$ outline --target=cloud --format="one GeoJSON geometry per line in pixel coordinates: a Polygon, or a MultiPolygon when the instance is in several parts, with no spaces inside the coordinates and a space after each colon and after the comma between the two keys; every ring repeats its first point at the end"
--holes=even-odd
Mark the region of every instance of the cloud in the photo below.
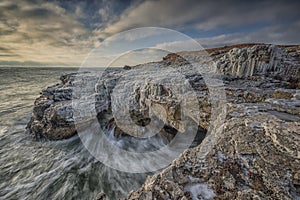
{"type": "Polygon", "coordinates": [[[289,25],[268,26],[258,30],[251,32],[237,33],[227,34],[223,34],[212,37],[200,38],[195,38],[191,41],[179,41],[167,42],[161,43],[156,45],[155,48],[162,49],[175,48],[189,49],[193,41],[197,41],[202,47],[206,48],[210,48],[236,44],[243,43],[258,43],[279,44],[277,45],[284,44],[299,44],[300,21],[297,21],[289,25]]]}
{"type": "Polygon", "coordinates": [[[171,1],[165,0],[158,1],[146,1],[132,6],[124,11],[117,22],[109,24],[103,29],[99,29],[97,32],[101,38],[105,38],[110,35],[115,33],[133,28],[144,26],[158,26],[180,30],[195,29],[199,31],[205,31],[217,29],[221,29],[223,30],[251,26],[255,26],[273,23],[285,23],[292,20],[299,19],[300,15],[297,8],[300,8],[300,2],[294,1],[273,1],[269,0],[265,1],[235,1],[231,0],[227,1],[209,1],[187,0],[186,1],[176,0],[171,1]]]}
{"type": "Polygon", "coordinates": [[[98,53],[92,54],[90,54],[88,58],[85,62],[82,67],[100,67],[98,66],[105,67],[122,67],[126,65],[128,65],[132,66],[145,63],[162,60],[162,57],[168,54],[169,52],[164,51],[156,49],[140,49],[138,50],[128,51],[121,54],[99,55],[98,53]]]}
{"type": "Polygon", "coordinates": [[[241,43],[258,43],[281,44],[299,44],[300,42],[299,38],[300,26],[300,20],[288,25],[280,25],[268,26],[258,30],[251,32],[224,34],[213,37],[204,38],[200,38],[196,39],[199,43],[205,47],[216,47],[220,46],[236,44],[241,43]]]}
{"type": "MultiPolygon", "coordinates": [[[[120,1],[114,0],[93,0],[89,1],[79,0],[70,1],[58,0],[41,1],[37,0],[1,0],[0,5],[0,61],[23,61],[81,63],[89,51],[109,37],[117,33],[134,28],[149,26],[168,28],[183,32],[198,40],[205,47],[209,47],[248,42],[257,42],[291,44],[300,43],[298,35],[300,31],[299,25],[300,14],[298,10],[300,6],[300,1],[288,0],[284,1],[276,0],[249,1],[223,0],[217,1],[185,0],[149,0],[145,1],[137,0],[120,1]]],[[[140,32],[134,35],[126,35],[120,40],[128,40],[135,41],[139,38],[145,38],[153,33],[140,32]]],[[[175,40],[171,44],[167,37],[157,47],[183,47],[181,43],[175,40]]]]}
{"type": "MultiPolygon", "coordinates": [[[[93,41],[90,41],[89,31],[80,22],[77,16],[72,13],[66,11],[65,9],[54,3],[48,2],[42,2],[34,3],[27,1],[2,1],[0,5],[1,20],[0,27],[0,35],[1,33],[0,43],[2,48],[9,49],[11,54],[20,55],[16,60],[22,61],[55,62],[80,62],[93,45],[93,41]]],[[[0,53],[7,56],[1,56],[0,61],[8,59],[9,55],[4,53],[2,49],[0,49],[0,53]]]]}

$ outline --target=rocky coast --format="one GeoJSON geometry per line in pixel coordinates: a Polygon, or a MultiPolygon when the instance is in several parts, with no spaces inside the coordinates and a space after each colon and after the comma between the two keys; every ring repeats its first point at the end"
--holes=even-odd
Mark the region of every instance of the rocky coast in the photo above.
{"type": "MultiPolygon", "coordinates": [[[[61,82],[43,90],[34,103],[33,113],[25,132],[38,140],[59,140],[69,138],[77,134],[76,122],[74,110],[74,89],[88,80],[93,96],[92,106],[102,129],[113,129],[113,136],[120,139],[124,137],[148,137],[149,130],[139,131],[138,127],[147,127],[153,116],[161,120],[164,126],[155,133],[168,145],[177,134],[188,134],[190,126],[196,127],[196,136],[192,146],[184,152],[167,167],[149,177],[140,189],[131,192],[126,199],[300,199],[300,46],[280,46],[264,44],[244,44],[196,52],[182,52],[165,56],[162,61],[132,66],[101,72],[101,81],[98,73],[82,72],[64,75],[60,78],[61,82]],[[128,112],[122,111],[122,100],[129,98],[128,112]],[[206,139],[212,136],[217,136],[208,148],[206,139]],[[211,69],[207,75],[204,70],[196,71],[201,66],[211,69]],[[133,126],[128,121],[137,125],[133,126]]],[[[105,199],[103,195],[99,195],[99,199],[105,199]]]]}

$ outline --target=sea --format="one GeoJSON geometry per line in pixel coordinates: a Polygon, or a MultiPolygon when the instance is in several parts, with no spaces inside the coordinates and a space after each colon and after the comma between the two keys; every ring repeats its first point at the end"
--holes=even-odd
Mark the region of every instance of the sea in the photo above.
{"type": "Polygon", "coordinates": [[[132,190],[139,188],[144,182],[148,174],[137,174],[121,172],[110,168],[98,161],[85,149],[78,136],[75,136],[69,139],[58,141],[36,141],[32,136],[25,134],[24,130],[31,116],[34,102],[43,88],[58,83],[61,75],[78,71],[78,68],[48,67],[0,67],[0,200],[21,199],[53,199],[78,199],[82,200],[87,199],[92,199],[100,192],[104,192],[111,199],[115,199],[125,197],[132,190]]]}

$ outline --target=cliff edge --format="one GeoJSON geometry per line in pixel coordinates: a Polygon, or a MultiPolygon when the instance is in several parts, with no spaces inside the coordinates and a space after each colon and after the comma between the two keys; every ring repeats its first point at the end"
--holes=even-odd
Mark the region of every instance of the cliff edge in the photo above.
{"type": "MultiPolygon", "coordinates": [[[[149,177],[145,183],[139,190],[130,192],[128,199],[300,199],[300,193],[300,90],[300,46],[281,46],[261,44],[245,44],[196,52],[181,52],[177,54],[168,54],[161,62],[149,63],[105,72],[100,83],[97,74],[88,72],[65,75],[61,77],[61,83],[49,87],[42,91],[40,97],[36,99],[31,120],[28,124],[26,132],[38,139],[43,138],[54,140],[68,138],[77,134],[72,106],[72,92],[75,86],[84,83],[85,78],[89,80],[94,94],[94,106],[99,122],[103,128],[115,128],[112,133],[116,137],[128,136],[127,132],[133,127],[125,124],[128,120],[121,109],[114,110],[119,112],[119,119],[115,119],[113,113],[114,109],[118,108],[118,102],[113,94],[114,90],[118,89],[120,97],[129,94],[132,99],[129,103],[130,120],[143,127],[149,123],[149,112],[152,105],[156,117],[163,119],[164,127],[157,133],[166,143],[170,142],[176,134],[186,133],[189,123],[182,123],[181,112],[180,96],[188,97],[195,94],[194,99],[186,104],[185,117],[198,126],[197,135],[198,139],[196,147],[188,149],[168,167],[161,172],[149,177]],[[202,142],[210,125],[210,120],[215,102],[225,106],[225,110],[216,113],[225,115],[224,122],[217,129],[223,129],[222,134],[217,139],[214,146],[208,150],[202,142]],[[210,97],[210,91],[206,84],[203,74],[197,73],[191,65],[191,59],[195,67],[207,66],[213,70],[213,75],[222,82],[227,97],[218,101],[210,97]],[[184,91],[179,97],[171,90],[184,82],[176,74],[173,69],[180,72],[192,88],[194,92],[184,91]],[[128,89],[134,82],[136,86],[128,93],[128,89]],[[122,120],[123,127],[119,127],[116,121],[122,120]],[[172,82],[169,87],[162,83],[172,82]],[[202,151],[208,151],[204,158],[202,151]],[[155,72],[160,72],[154,76],[150,75],[155,72]],[[141,79],[143,84],[138,84],[141,79]]],[[[145,133],[137,132],[138,137],[145,133]]]]}

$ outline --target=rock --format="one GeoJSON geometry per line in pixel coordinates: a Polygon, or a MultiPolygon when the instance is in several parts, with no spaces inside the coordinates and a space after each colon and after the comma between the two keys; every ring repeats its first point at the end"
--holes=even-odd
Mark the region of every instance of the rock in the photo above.
{"type": "MultiPolygon", "coordinates": [[[[212,198],[219,199],[297,199],[300,195],[299,175],[300,167],[300,142],[300,103],[297,91],[288,89],[291,84],[286,77],[298,75],[300,67],[299,59],[293,64],[289,65],[293,70],[289,72],[279,69],[270,73],[285,73],[279,81],[276,77],[267,77],[264,72],[270,69],[268,65],[257,69],[254,64],[253,72],[242,69],[248,65],[241,65],[234,68],[229,64],[224,64],[232,71],[231,76],[245,77],[241,79],[231,79],[225,84],[229,109],[224,125],[225,130],[213,149],[203,158],[201,152],[202,144],[185,152],[166,169],[148,178],[142,187],[138,190],[131,192],[126,199],[196,199],[196,197],[200,199],[212,198]]],[[[228,54],[236,52],[240,63],[248,60],[245,53],[240,56],[241,51],[234,50],[228,54]]],[[[265,62],[269,62],[268,57],[264,57],[265,62]]],[[[284,63],[276,67],[285,67],[284,63]]],[[[219,56],[224,53],[215,53],[219,56]]]]}
{"type": "Polygon", "coordinates": [[[133,67],[131,67],[127,65],[126,65],[122,68],[125,70],[129,70],[133,67]]]}
{"type": "MultiPolygon", "coordinates": [[[[197,103],[200,103],[200,110],[189,110],[188,117],[197,123],[203,128],[208,128],[211,107],[208,96],[208,90],[202,77],[189,68],[190,61],[203,63],[211,59],[205,54],[197,52],[185,52],[181,54],[170,54],[163,58],[162,62],[143,64],[136,67],[127,72],[127,70],[108,70],[104,73],[100,82],[97,73],[84,72],[65,75],[61,76],[61,83],[49,87],[42,91],[41,95],[36,101],[33,110],[33,118],[27,126],[27,132],[44,137],[53,139],[57,139],[70,137],[77,132],[73,130],[74,124],[72,117],[71,104],[73,89],[77,84],[90,84],[89,91],[95,95],[95,103],[96,111],[99,117],[104,112],[111,113],[113,107],[110,105],[117,102],[111,102],[111,97],[114,90],[119,90],[118,96],[124,98],[128,93],[128,89],[134,81],[137,86],[136,77],[141,75],[142,70],[145,77],[152,76],[146,83],[140,83],[131,94],[134,101],[128,102],[133,109],[130,112],[130,117],[136,124],[145,126],[150,122],[149,113],[149,105],[158,117],[165,120],[165,124],[183,132],[186,128],[184,124],[180,122],[180,115],[181,115],[178,97],[175,96],[170,89],[158,84],[159,82],[163,83],[172,82],[173,86],[182,84],[182,80],[176,75],[176,71],[172,70],[173,67],[181,68],[181,72],[189,82],[190,86],[196,91],[198,100],[193,101],[191,107],[197,103]],[[70,132],[65,130],[67,126],[72,127],[70,132]],[[183,59],[189,57],[189,62],[183,59]],[[58,102],[64,102],[59,107],[58,102]],[[55,120],[60,120],[59,123],[54,123],[55,120]],[[123,87],[115,88],[118,85],[123,87]],[[155,73],[158,69],[160,73],[155,73]],[[53,134],[58,134],[57,138],[53,134]],[[65,117],[69,119],[62,120],[65,117]],[[64,132],[60,134],[60,130],[64,132]]],[[[225,50],[219,49],[217,53],[211,53],[210,55],[216,64],[218,73],[224,74],[224,82],[226,86],[227,100],[236,103],[245,103],[262,102],[269,98],[293,98],[294,91],[291,92],[286,89],[291,87],[295,84],[287,81],[299,78],[299,57],[297,57],[297,48],[293,47],[281,48],[277,46],[267,45],[252,45],[248,46],[242,45],[241,48],[231,48],[226,47],[225,50]],[[284,77],[277,81],[276,77],[284,77]]],[[[122,129],[128,132],[132,127],[129,122],[128,113],[122,113],[119,107],[119,123],[121,120],[123,125],[122,129]]],[[[190,94],[181,93],[180,96],[190,96],[190,94]]],[[[141,76],[140,80],[144,81],[141,76]]]]}
{"type": "Polygon", "coordinates": [[[61,76],[62,83],[51,86],[47,88],[41,92],[41,96],[37,98],[34,104],[33,113],[32,117],[26,128],[26,133],[31,134],[38,139],[49,139],[54,140],[65,139],[70,137],[76,134],[75,126],[73,117],[72,106],[72,90],[71,86],[75,76],[74,72],[73,74],[61,76]]]}
{"type": "Polygon", "coordinates": [[[101,193],[97,194],[97,196],[93,199],[96,200],[109,200],[109,199],[106,195],[105,193],[101,193]]]}
{"type": "MultiPolygon", "coordinates": [[[[61,83],[47,88],[43,90],[40,97],[36,99],[33,110],[33,115],[27,127],[27,132],[38,138],[46,138],[56,140],[70,137],[76,134],[74,122],[74,115],[71,102],[77,95],[88,93],[93,95],[82,97],[94,100],[90,102],[83,102],[82,108],[84,112],[91,113],[91,109],[96,110],[97,118],[101,127],[115,130],[114,136],[119,138],[126,137],[149,137],[151,132],[158,133],[165,142],[169,143],[176,134],[187,134],[191,124],[196,124],[198,128],[198,146],[188,149],[168,167],[148,178],[141,188],[130,193],[126,199],[189,199],[193,198],[238,199],[297,199],[300,195],[299,173],[300,169],[300,109],[299,90],[300,65],[299,46],[279,46],[259,44],[233,46],[206,52],[183,52],[178,54],[168,54],[162,61],[138,65],[129,70],[123,69],[105,71],[99,82],[99,74],[88,72],[66,75],[61,77],[61,83]],[[211,134],[224,127],[221,137],[216,138],[215,145],[208,149],[208,141],[209,134],[204,137],[210,126],[210,116],[220,117],[223,112],[213,112],[214,106],[219,104],[227,107],[225,122],[219,127],[213,127],[211,134]],[[215,88],[224,87],[227,99],[220,99],[217,92],[212,93],[210,88],[205,84],[208,76],[224,83],[213,82],[215,88]],[[204,66],[214,69],[216,73],[212,74],[205,72],[201,74],[197,72],[198,67],[204,66]],[[155,130],[147,127],[157,118],[161,129],[155,130]],[[82,86],[83,90],[73,93],[78,86],[82,86]]],[[[83,118],[83,123],[89,119],[83,118]]]]}
{"type": "Polygon", "coordinates": [[[170,64],[174,66],[180,66],[185,65],[190,63],[179,54],[173,53],[170,54],[166,55],[168,56],[163,57],[163,60],[168,62],[168,64],[170,64]]]}
{"type": "Polygon", "coordinates": [[[33,134],[37,138],[45,138],[55,140],[68,138],[76,134],[73,116],[72,109],[71,101],[56,102],[50,105],[48,100],[41,106],[39,105],[33,109],[37,110],[33,117],[31,122],[27,126],[28,133],[33,134]],[[43,113],[42,118],[40,113],[43,113]]]}
{"type": "Polygon", "coordinates": [[[230,74],[239,77],[247,77],[255,75],[261,75],[277,77],[279,76],[287,80],[292,79],[299,80],[300,75],[299,64],[299,58],[296,58],[290,55],[296,53],[297,48],[293,49],[288,49],[281,48],[277,46],[271,45],[257,45],[250,47],[238,48],[234,48],[228,51],[227,53],[216,56],[214,60],[216,63],[218,71],[225,74],[230,74]]]}
{"type": "Polygon", "coordinates": [[[294,94],[292,94],[296,92],[288,90],[283,90],[277,89],[274,91],[274,98],[279,99],[289,99],[293,98],[294,94]]]}
{"type": "Polygon", "coordinates": [[[247,198],[278,199],[297,199],[299,196],[300,188],[298,176],[300,169],[300,159],[299,155],[300,143],[300,135],[299,137],[300,124],[299,120],[288,122],[264,111],[263,109],[273,109],[264,103],[256,104],[228,104],[228,109],[227,119],[224,124],[225,130],[214,148],[209,152],[205,158],[201,158],[201,145],[186,151],[168,167],[161,172],[149,177],[145,183],[139,190],[131,192],[126,199],[146,199],[150,197],[156,199],[189,199],[194,196],[198,196],[199,199],[204,199],[209,196],[219,199],[243,199],[247,198]],[[247,112],[247,110],[252,110],[252,112],[247,112]]]}
{"type": "Polygon", "coordinates": [[[296,90],[296,93],[294,94],[294,98],[298,100],[300,100],[300,90],[296,90]]]}

